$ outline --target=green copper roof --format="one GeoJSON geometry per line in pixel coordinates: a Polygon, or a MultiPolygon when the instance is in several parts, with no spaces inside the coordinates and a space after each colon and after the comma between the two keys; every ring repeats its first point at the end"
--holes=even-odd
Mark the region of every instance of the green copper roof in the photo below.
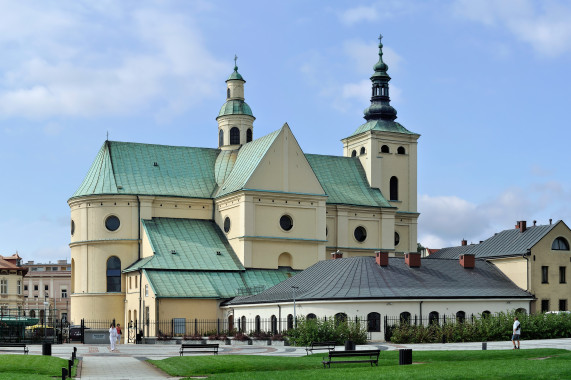
{"type": "Polygon", "coordinates": [[[229,76],[227,80],[241,80],[245,82],[245,81],[241,75],[241,73],[240,75],[236,69],[235,72],[234,70],[230,76],[229,76]]]}
{"type": "Polygon", "coordinates": [[[206,220],[163,218],[154,218],[150,220],[142,220],[143,227],[149,239],[154,254],[151,259],[145,258],[127,269],[129,271],[142,268],[147,269],[207,270],[215,270],[219,271],[230,270],[243,270],[244,268],[232,249],[223,233],[213,221],[206,220]]]}
{"type": "Polygon", "coordinates": [[[364,132],[375,130],[376,131],[393,132],[407,134],[415,134],[407,129],[399,123],[394,121],[384,120],[372,120],[363,124],[354,132],[348,137],[354,136],[360,134],[364,132]]]}
{"type": "Polygon", "coordinates": [[[221,107],[218,117],[229,115],[235,115],[237,114],[253,116],[252,110],[248,104],[244,101],[239,99],[229,100],[221,107]]]}
{"type": "Polygon", "coordinates": [[[237,150],[225,150],[221,151],[217,158],[215,165],[215,176],[216,182],[220,187],[231,172],[233,168],[237,158],[238,152],[237,150]]]}
{"type": "Polygon", "coordinates": [[[216,186],[213,168],[219,151],[218,149],[185,147],[106,141],[101,149],[83,182],[71,198],[99,194],[129,194],[175,196],[198,198],[210,198],[216,186]]]}
{"type": "Polygon", "coordinates": [[[258,293],[283,281],[299,272],[288,269],[281,268],[277,270],[263,269],[250,269],[239,272],[206,272],[184,271],[150,270],[146,270],[145,272],[158,298],[199,298],[226,299],[241,295],[258,293]]]}
{"type": "Polygon", "coordinates": [[[305,155],[317,178],[328,196],[327,204],[345,204],[362,206],[385,207],[392,207],[384,197],[379,189],[370,187],[366,178],[365,172],[358,158],[320,155],[310,154],[305,155]]]}
{"type": "Polygon", "coordinates": [[[282,129],[279,129],[265,136],[243,145],[240,149],[232,171],[218,191],[215,197],[219,197],[239,190],[243,188],[248,180],[271,145],[282,129]]]}

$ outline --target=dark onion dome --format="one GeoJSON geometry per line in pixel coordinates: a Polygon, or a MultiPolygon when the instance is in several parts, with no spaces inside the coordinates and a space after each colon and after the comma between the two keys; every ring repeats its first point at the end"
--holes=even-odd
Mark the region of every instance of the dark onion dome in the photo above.
{"type": "Polygon", "coordinates": [[[254,117],[251,109],[249,105],[245,101],[238,99],[228,100],[221,108],[218,117],[229,115],[248,115],[254,117]]]}
{"type": "Polygon", "coordinates": [[[369,107],[364,110],[364,118],[369,121],[371,120],[375,120],[379,119],[393,121],[397,118],[397,113],[396,109],[387,103],[380,103],[374,102],[369,107]]]}

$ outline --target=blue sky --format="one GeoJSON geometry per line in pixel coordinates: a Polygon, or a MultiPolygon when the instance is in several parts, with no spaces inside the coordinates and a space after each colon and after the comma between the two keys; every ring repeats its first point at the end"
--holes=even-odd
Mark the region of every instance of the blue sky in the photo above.
{"type": "Polygon", "coordinates": [[[305,153],[342,154],[341,139],[349,135],[363,122],[362,112],[369,104],[369,78],[377,58],[378,34],[384,34],[385,61],[389,66],[392,105],[398,110],[398,121],[421,136],[418,153],[419,242],[430,247],[457,246],[462,238],[475,242],[515,225],[516,219],[547,224],[549,219],[571,221],[571,181],[569,176],[571,31],[571,3],[567,1],[485,1],[215,1],[0,1],[0,162],[2,173],[0,188],[0,254],[9,255],[17,251],[26,260],[44,261],[69,258],[69,210],[67,201],[81,182],[107,135],[110,140],[189,146],[217,147],[216,116],[225,99],[225,80],[232,71],[234,54],[238,55],[239,71],[246,80],[246,99],[256,117],[253,137],[260,137],[288,123],[305,153]]]}

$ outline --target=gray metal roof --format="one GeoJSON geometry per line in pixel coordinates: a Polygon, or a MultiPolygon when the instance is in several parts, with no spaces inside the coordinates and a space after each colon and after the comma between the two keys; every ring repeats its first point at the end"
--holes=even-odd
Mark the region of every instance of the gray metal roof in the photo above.
{"type": "Polygon", "coordinates": [[[473,254],[478,258],[508,257],[513,256],[520,256],[526,253],[530,249],[559,223],[563,223],[561,220],[553,224],[533,226],[529,227],[523,232],[518,229],[505,230],[496,234],[479,244],[466,246],[444,248],[430,255],[429,258],[458,258],[460,254],[465,253],[473,254]]]}
{"type": "Polygon", "coordinates": [[[472,269],[464,269],[457,260],[437,259],[423,260],[420,268],[409,268],[403,258],[389,258],[389,266],[380,268],[373,257],[355,257],[349,258],[321,261],[293,277],[259,294],[245,298],[231,300],[226,304],[233,305],[280,302],[291,302],[293,298],[292,286],[296,286],[296,301],[322,300],[373,299],[444,299],[477,298],[533,298],[529,293],[519,288],[492,264],[482,260],[476,260],[476,266],[472,269]]]}

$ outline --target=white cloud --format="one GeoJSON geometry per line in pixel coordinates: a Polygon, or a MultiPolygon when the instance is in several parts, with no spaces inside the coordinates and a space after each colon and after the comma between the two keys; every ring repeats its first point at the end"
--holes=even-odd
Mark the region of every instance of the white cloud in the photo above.
{"type": "Polygon", "coordinates": [[[489,0],[480,0],[476,1],[466,0],[458,0],[454,5],[454,10],[457,15],[483,24],[489,27],[504,28],[524,43],[530,44],[535,51],[544,56],[553,57],[571,51],[571,7],[568,2],[554,1],[536,2],[529,0],[505,0],[501,1],[489,0]]]}
{"type": "Polygon", "coordinates": [[[567,205],[571,204],[571,192],[560,183],[555,181],[550,181],[530,185],[524,188],[514,187],[504,191],[496,197],[487,201],[479,203],[473,203],[455,196],[438,196],[422,195],[419,199],[419,210],[421,214],[419,221],[419,242],[428,248],[439,248],[459,245],[461,240],[465,238],[470,242],[476,242],[487,239],[497,232],[512,228],[518,220],[527,220],[530,226],[533,220],[537,220],[539,224],[548,224],[548,219],[559,220],[571,220],[571,208],[567,205]]]}
{"type": "Polygon", "coordinates": [[[163,118],[180,113],[204,97],[214,96],[219,78],[226,68],[208,51],[199,31],[195,28],[191,17],[155,8],[126,9],[109,2],[110,8],[93,9],[81,2],[76,6],[43,8],[37,4],[20,3],[10,6],[16,17],[0,16],[0,47],[11,50],[10,59],[0,63],[0,117],[20,116],[34,118],[45,118],[55,116],[83,116],[125,114],[148,107],[153,102],[159,103],[157,116],[163,118]],[[95,18],[92,12],[101,12],[95,18]],[[31,21],[33,28],[28,27],[31,21]]]}
{"type": "Polygon", "coordinates": [[[374,21],[378,19],[379,15],[375,6],[358,6],[358,7],[345,10],[339,14],[340,19],[344,24],[351,25],[364,21],[374,21]]]}

